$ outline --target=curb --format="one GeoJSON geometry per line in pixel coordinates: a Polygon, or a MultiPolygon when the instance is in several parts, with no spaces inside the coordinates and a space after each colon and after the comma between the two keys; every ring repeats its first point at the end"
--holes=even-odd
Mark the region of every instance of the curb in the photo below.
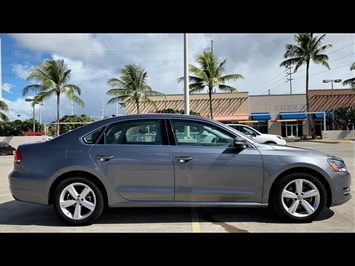
{"type": "Polygon", "coordinates": [[[352,140],[326,140],[322,139],[324,140],[296,140],[296,142],[316,142],[320,143],[337,144],[346,144],[355,142],[352,140]]]}

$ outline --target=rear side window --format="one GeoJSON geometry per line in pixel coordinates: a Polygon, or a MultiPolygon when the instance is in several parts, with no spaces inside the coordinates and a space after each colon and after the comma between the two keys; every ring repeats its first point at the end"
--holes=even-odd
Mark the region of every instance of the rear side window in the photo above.
{"type": "Polygon", "coordinates": [[[162,129],[161,124],[161,120],[154,119],[154,120],[126,121],[113,124],[107,128],[104,134],[105,144],[127,144],[134,145],[132,144],[162,145],[162,135],[161,131],[162,129]]]}
{"type": "Polygon", "coordinates": [[[99,137],[102,130],[102,128],[98,129],[83,137],[83,141],[87,144],[95,144],[93,143],[97,142],[98,138],[99,137]]]}

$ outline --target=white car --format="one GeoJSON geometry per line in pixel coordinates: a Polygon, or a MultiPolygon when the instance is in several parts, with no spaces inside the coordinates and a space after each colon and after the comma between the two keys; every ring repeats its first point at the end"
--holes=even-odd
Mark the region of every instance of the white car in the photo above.
{"type": "Polygon", "coordinates": [[[252,127],[242,124],[226,124],[229,126],[243,133],[248,136],[252,137],[258,141],[262,143],[271,144],[286,145],[286,141],[283,137],[279,135],[269,134],[265,134],[258,131],[252,127]]]}

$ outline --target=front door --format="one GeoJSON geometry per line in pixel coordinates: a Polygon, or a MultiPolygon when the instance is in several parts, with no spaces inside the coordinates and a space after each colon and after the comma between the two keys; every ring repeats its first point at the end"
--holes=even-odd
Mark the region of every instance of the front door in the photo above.
{"type": "Polygon", "coordinates": [[[286,137],[297,137],[298,135],[298,128],[297,124],[286,124],[286,137]]]}

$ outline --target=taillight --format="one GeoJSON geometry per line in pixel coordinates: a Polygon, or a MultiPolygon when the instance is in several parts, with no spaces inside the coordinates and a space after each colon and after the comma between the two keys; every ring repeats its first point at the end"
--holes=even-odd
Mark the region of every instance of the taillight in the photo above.
{"type": "Polygon", "coordinates": [[[22,155],[19,149],[16,149],[14,157],[14,162],[17,164],[21,162],[23,158],[22,159],[22,155]]]}

